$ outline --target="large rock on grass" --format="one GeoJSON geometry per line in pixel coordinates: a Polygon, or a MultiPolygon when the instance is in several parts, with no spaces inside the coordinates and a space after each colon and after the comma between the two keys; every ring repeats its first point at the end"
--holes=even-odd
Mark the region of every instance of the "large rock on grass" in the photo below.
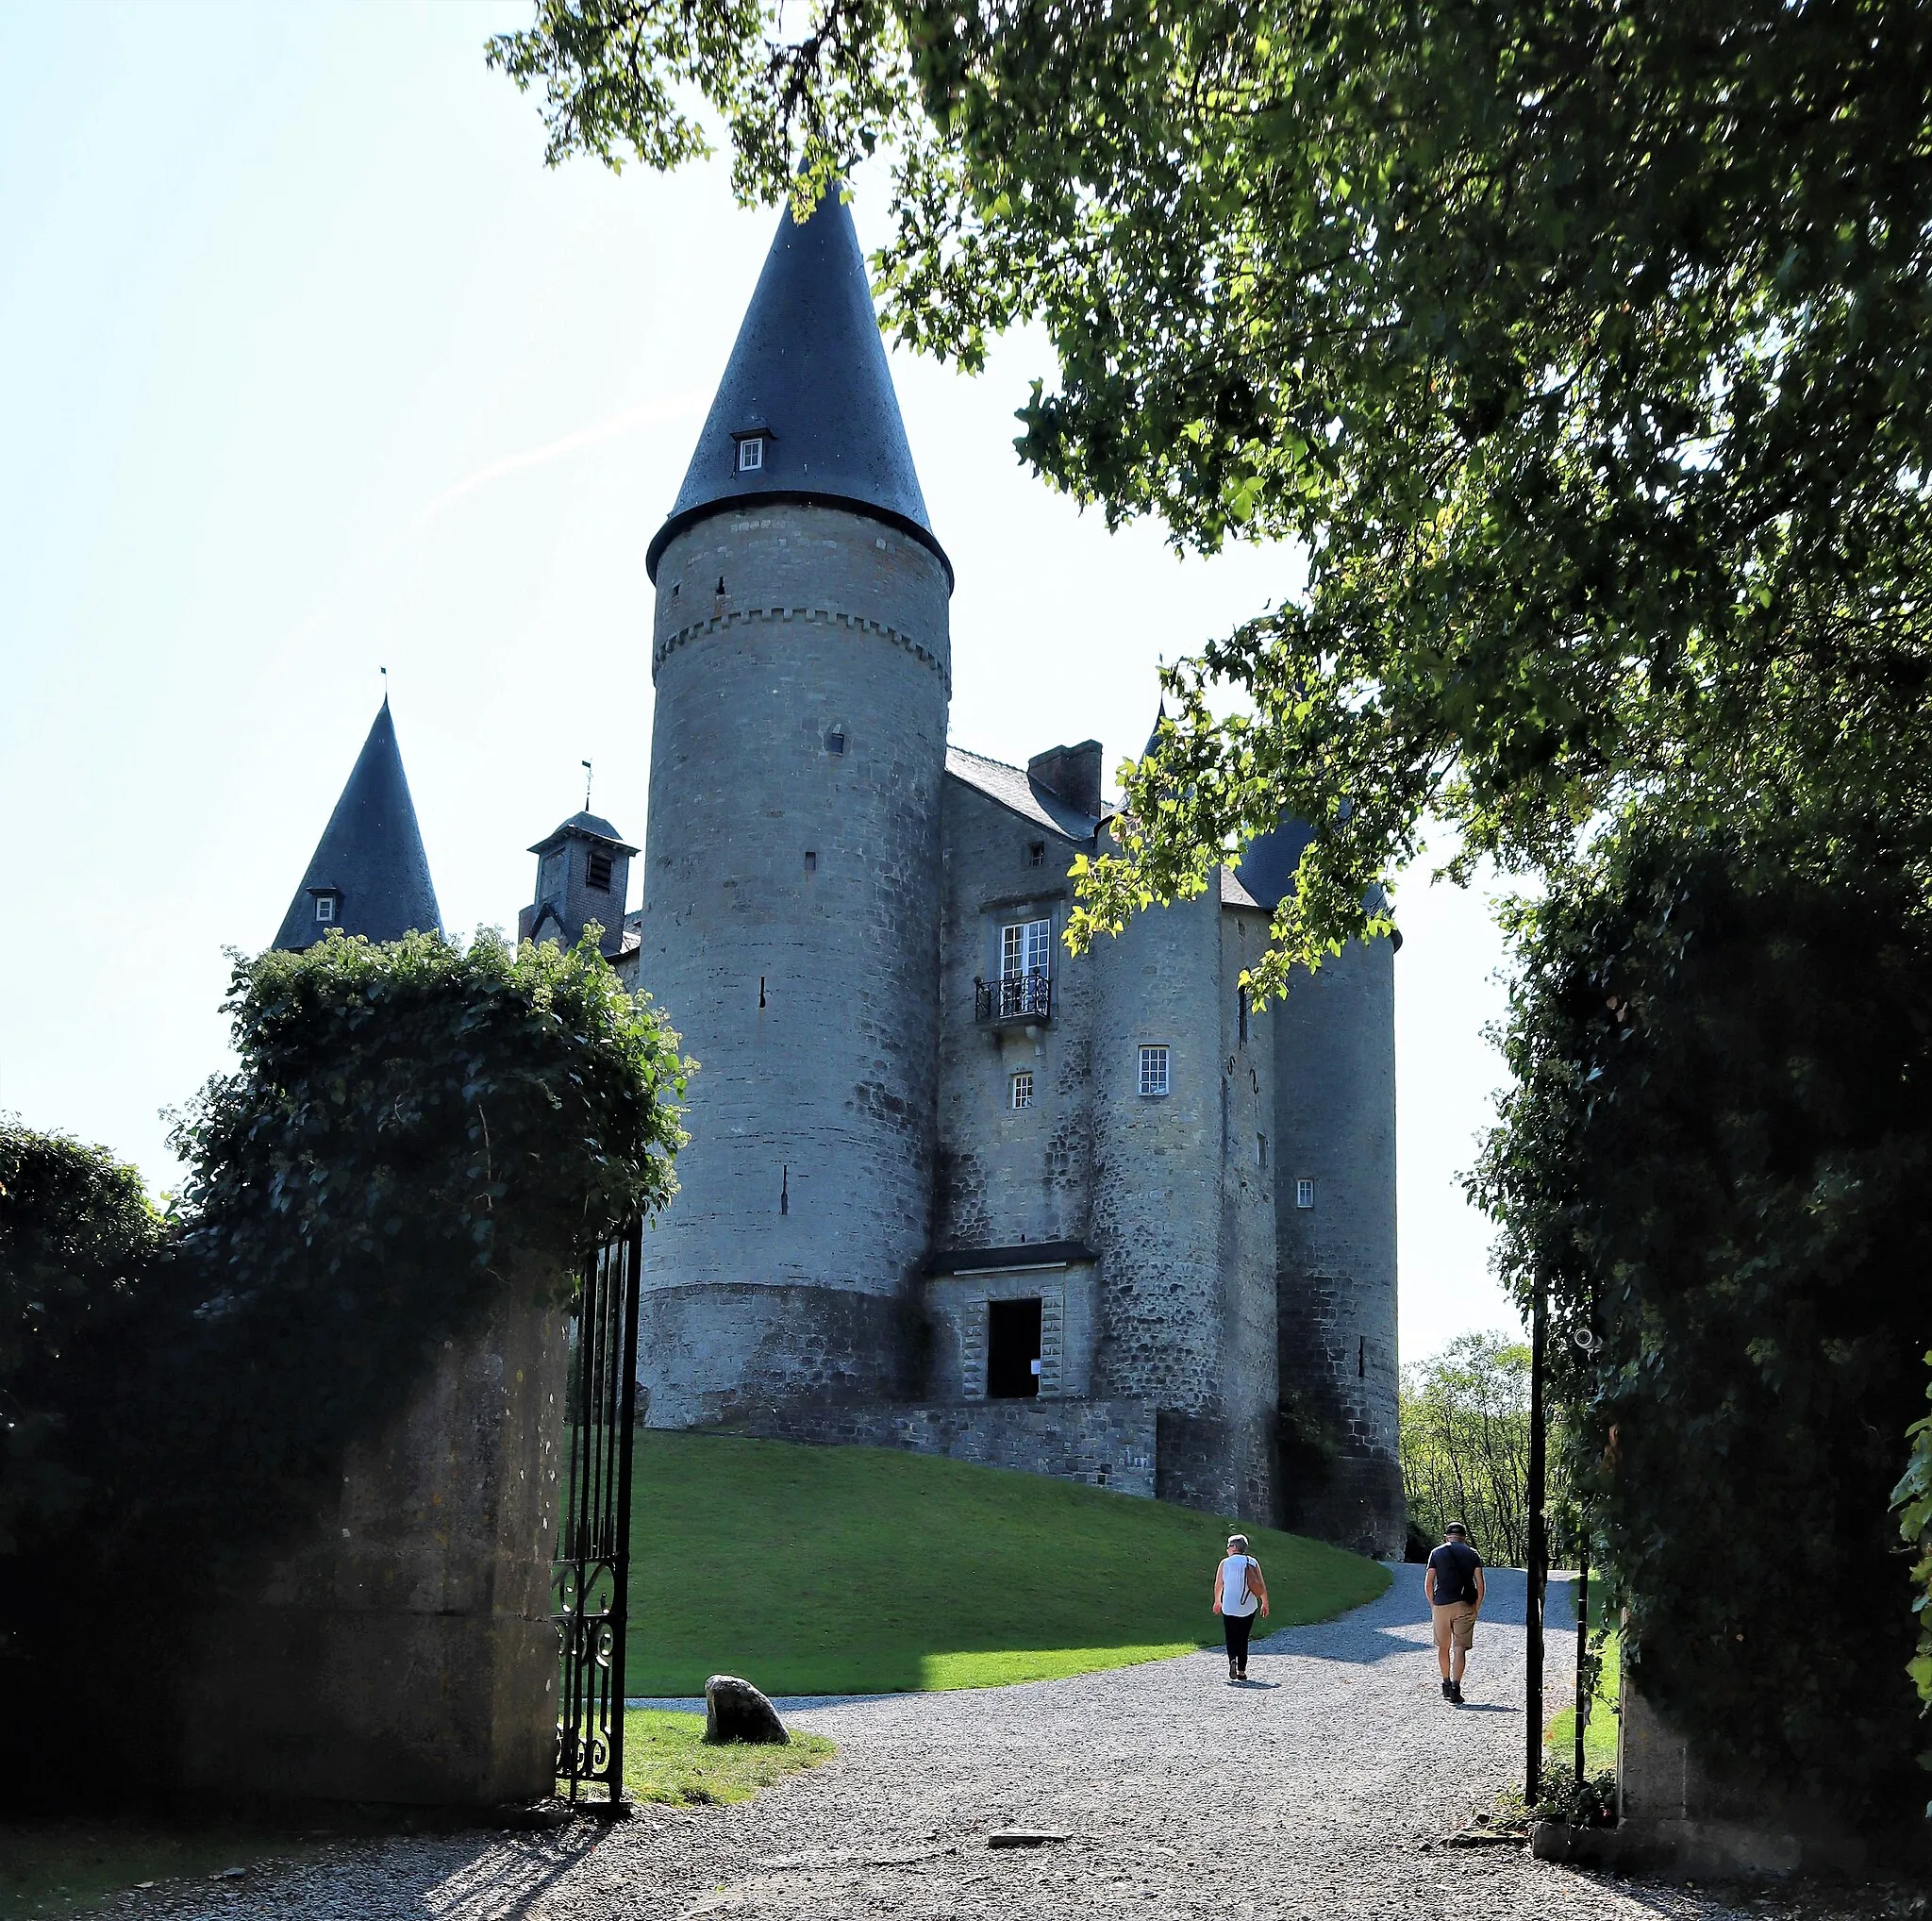
{"type": "Polygon", "coordinates": [[[770,1699],[746,1679],[724,1675],[713,1675],[706,1683],[707,1717],[706,1743],[713,1744],[788,1745],[789,1736],[770,1699]]]}

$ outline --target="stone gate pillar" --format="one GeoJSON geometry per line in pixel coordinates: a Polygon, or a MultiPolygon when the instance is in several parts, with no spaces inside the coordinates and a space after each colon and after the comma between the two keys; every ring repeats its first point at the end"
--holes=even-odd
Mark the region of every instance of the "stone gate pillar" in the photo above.
{"type": "Polygon", "coordinates": [[[568,1318],[560,1309],[507,1303],[468,1341],[446,1343],[403,1412],[381,1432],[349,1449],[336,1495],[250,1591],[222,1597],[202,1615],[183,1692],[183,1775],[190,1787],[241,1799],[376,1801],[488,1807],[552,1792],[557,1646],[550,1617],[549,1567],[555,1538],[568,1318]]]}

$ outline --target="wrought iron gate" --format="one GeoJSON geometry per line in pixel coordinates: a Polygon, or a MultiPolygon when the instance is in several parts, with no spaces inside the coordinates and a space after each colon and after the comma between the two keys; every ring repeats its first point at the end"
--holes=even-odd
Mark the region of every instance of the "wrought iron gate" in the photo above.
{"type": "Polygon", "coordinates": [[[638,1221],[596,1252],[584,1265],[573,1324],[565,1416],[566,1474],[552,1578],[553,1617],[558,1629],[559,1660],[556,1772],[573,1802],[590,1785],[605,1784],[608,1807],[617,1808],[623,1797],[623,1744],[632,1453],[637,1395],[638,1314],[642,1224],[638,1221]]]}

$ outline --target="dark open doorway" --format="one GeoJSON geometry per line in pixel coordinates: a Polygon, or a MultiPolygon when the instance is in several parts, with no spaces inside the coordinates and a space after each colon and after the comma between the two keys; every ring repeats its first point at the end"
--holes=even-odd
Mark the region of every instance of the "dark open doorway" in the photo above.
{"type": "Polygon", "coordinates": [[[1041,1301],[1038,1298],[991,1301],[989,1307],[988,1378],[988,1397],[1033,1397],[1039,1395],[1041,1345],[1041,1301]]]}

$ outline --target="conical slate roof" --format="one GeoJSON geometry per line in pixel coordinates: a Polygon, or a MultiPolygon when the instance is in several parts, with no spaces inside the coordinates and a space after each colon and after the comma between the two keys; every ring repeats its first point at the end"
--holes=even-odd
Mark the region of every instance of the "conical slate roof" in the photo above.
{"type": "Polygon", "coordinates": [[[394,941],[408,931],[441,931],[440,913],[387,699],[384,700],[273,945],[298,952],[315,944],[334,927],[378,942],[394,941]],[[317,920],[316,898],[333,895],[333,920],[317,920]]]}
{"type": "Polygon", "coordinates": [[[833,190],[802,226],[784,212],[675,504],[647,550],[647,569],[654,582],[660,554],[675,535],[708,513],[766,502],[812,501],[854,506],[921,541],[953,572],[931,528],[889,370],[861,252],[849,209],[833,190]],[[737,441],[755,434],[763,437],[762,463],[756,471],[740,472],[737,441]]]}

